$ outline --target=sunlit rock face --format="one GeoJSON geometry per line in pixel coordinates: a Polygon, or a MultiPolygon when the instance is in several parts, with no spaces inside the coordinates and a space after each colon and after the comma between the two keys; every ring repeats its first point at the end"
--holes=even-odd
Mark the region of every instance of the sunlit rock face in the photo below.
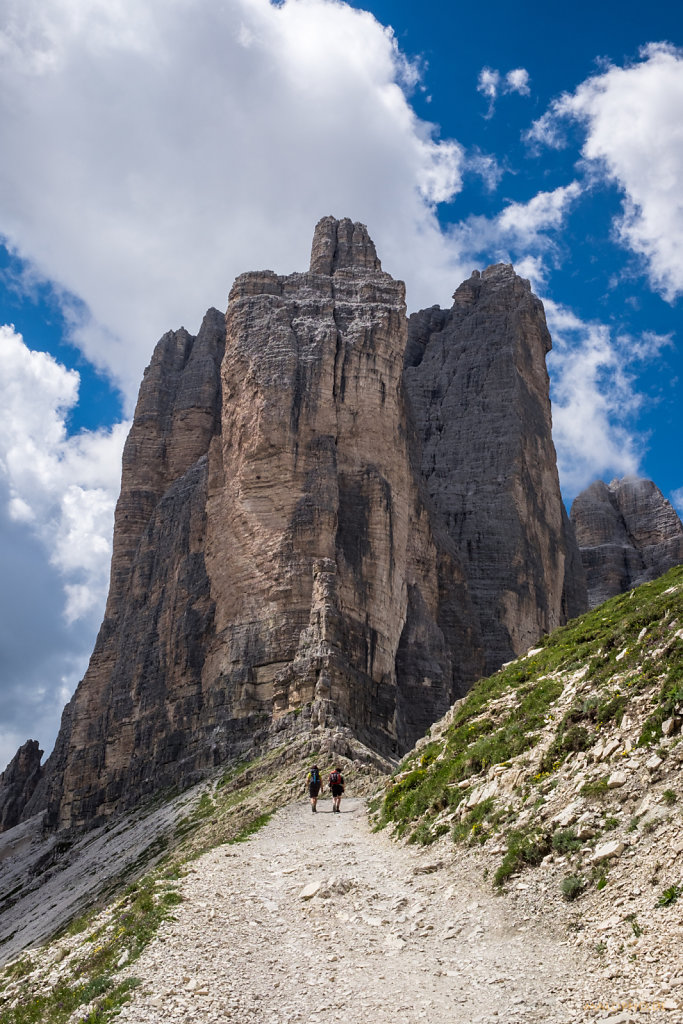
{"type": "Polygon", "coordinates": [[[581,564],[561,502],[552,440],[545,355],[551,345],[540,302],[509,266],[494,266],[458,288],[451,311],[432,308],[406,319],[404,285],[384,272],[365,226],[327,216],[316,227],[309,271],[281,277],[269,271],[242,274],[232,287],[226,316],[210,310],[196,339],[182,329],[161,338],[145,376],[124,457],[121,496],[117,506],[110,592],[104,619],[87,674],[65,711],[56,748],[22,814],[46,810],[52,827],[82,826],[121,811],[154,792],[191,783],[232,755],[249,754],[304,730],[353,735],[384,755],[402,753],[482,674],[524,650],[586,603],[581,564]]]}
{"type": "Polygon", "coordinates": [[[655,579],[674,566],[683,562],[683,526],[672,506],[651,480],[627,477],[607,484],[598,480],[574,499],[571,511],[571,519],[574,526],[587,581],[589,606],[594,607],[607,599],[644,582],[655,579]]]}

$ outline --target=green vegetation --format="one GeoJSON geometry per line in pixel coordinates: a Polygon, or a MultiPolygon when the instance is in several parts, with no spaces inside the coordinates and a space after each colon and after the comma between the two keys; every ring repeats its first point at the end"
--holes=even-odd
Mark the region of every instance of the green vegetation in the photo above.
{"type": "Polygon", "coordinates": [[[268,812],[258,816],[246,825],[231,839],[228,842],[232,844],[245,842],[253,835],[268,823],[272,816],[272,812],[268,812]]]}
{"type": "Polygon", "coordinates": [[[676,902],[683,893],[683,887],[677,884],[673,884],[664,890],[657,902],[657,906],[664,907],[671,905],[676,902]]]}
{"type": "Polygon", "coordinates": [[[557,852],[564,855],[579,850],[582,844],[580,840],[573,829],[557,830],[552,837],[552,849],[557,852]]]}
{"type": "Polygon", "coordinates": [[[568,901],[573,901],[581,895],[585,889],[585,882],[580,876],[569,876],[561,882],[561,891],[564,898],[568,901]]]}
{"type": "Polygon", "coordinates": [[[507,851],[500,866],[496,871],[494,877],[495,886],[502,886],[509,877],[521,869],[525,864],[534,865],[540,863],[543,858],[550,851],[550,840],[546,833],[535,830],[511,830],[507,838],[507,851]]]}
{"type": "MultiPolygon", "coordinates": [[[[581,847],[574,833],[543,834],[528,825],[529,813],[539,809],[557,781],[562,765],[594,746],[605,733],[610,736],[638,697],[637,717],[648,711],[638,744],[660,744],[663,722],[683,705],[683,641],[672,626],[683,619],[683,567],[677,567],[660,579],[619,596],[545,637],[534,654],[513,663],[480,682],[455,707],[451,723],[442,733],[405,758],[384,795],[373,802],[377,829],[392,823],[396,834],[425,845],[449,833],[454,842],[481,843],[497,833],[509,844],[495,879],[499,885],[525,864],[536,862],[551,848],[569,854],[581,847]],[[517,769],[517,774],[509,774],[505,798],[497,794],[463,811],[473,792],[492,781],[492,767],[517,769]],[[572,699],[558,710],[558,701],[570,682],[572,699]],[[540,736],[544,735],[544,754],[534,755],[540,736]],[[523,829],[515,820],[522,810],[528,811],[523,829]],[[515,807],[500,805],[503,798],[515,807]]],[[[610,796],[607,775],[585,780],[578,794],[593,801],[610,796]]],[[[620,820],[611,814],[603,821],[606,832],[618,826],[620,820]]],[[[600,888],[606,886],[606,868],[591,880],[600,888]]],[[[634,818],[629,828],[634,831],[638,823],[634,818]]]]}
{"type": "MultiPolygon", "coordinates": [[[[127,965],[134,962],[155,934],[161,922],[170,916],[170,908],[181,901],[180,894],[169,887],[173,884],[154,872],[129,887],[123,897],[115,904],[112,916],[92,930],[93,913],[87,914],[64,931],[64,935],[72,936],[87,933],[87,941],[81,945],[79,955],[69,960],[64,976],[49,992],[36,994],[28,990],[18,1006],[12,1009],[0,1009],[0,1024],[33,1024],[39,1022],[62,1024],[81,1007],[93,1003],[87,1016],[81,1019],[90,1024],[99,1024],[111,1020],[113,1015],[128,998],[138,982],[130,978],[118,984],[114,976],[119,961],[125,953],[127,965]]],[[[6,970],[2,986],[19,977],[26,978],[37,965],[28,957],[24,957],[6,970]]]]}
{"type": "Polygon", "coordinates": [[[635,912],[633,912],[626,915],[625,920],[631,924],[632,930],[635,937],[638,938],[643,934],[643,930],[637,920],[637,916],[635,912]]]}
{"type": "Polygon", "coordinates": [[[608,777],[604,776],[594,780],[587,782],[581,787],[580,792],[581,795],[589,797],[600,797],[604,796],[609,792],[608,781],[608,777]]]}
{"type": "Polygon", "coordinates": [[[662,793],[662,797],[664,802],[668,807],[676,803],[678,798],[676,793],[672,789],[667,789],[662,793]]]}

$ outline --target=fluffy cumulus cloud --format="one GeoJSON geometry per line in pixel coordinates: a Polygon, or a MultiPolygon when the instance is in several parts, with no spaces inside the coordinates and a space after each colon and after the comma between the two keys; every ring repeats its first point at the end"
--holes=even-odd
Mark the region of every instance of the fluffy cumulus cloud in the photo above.
{"type": "Polygon", "coordinates": [[[545,298],[546,317],[553,339],[553,349],[548,358],[553,416],[553,438],[557,452],[560,477],[565,496],[571,498],[597,478],[608,479],[638,472],[646,440],[636,429],[635,420],[645,399],[638,389],[636,372],[645,363],[657,358],[663,347],[671,345],[671,337],[649,333],[638,338],[616,333],[603,323],[582,321],[571,310],[545,298]]]}
{"type": "Polygon", "coordinates": [[[66,420],[78,399],[79,375],[62,367],[50,354],[30,350],[10,326],[0,327],[0,477],[6,493],[6,509],[11,520],[30,529],[47,549],[49,561],[64,582],[66,622],[100,614],[106,594],[114,507],[120,483],[121,454],[128,423],[115,424],[111,429],[68,435],[66,420]]]}
{"type": "Polygon", "coordinates": [[[208,305],[222,307],[235,274],[267,267],[284,272],[307,267],[313,225],[322,215],[350,216],[368,223],[386,269],[407,279],[410,304],[416,306],[447,300],[460,267],[438,228],[434,204],[451,199],[461,187],[462,149],[416,116],[403,91],[419,74],[400,52],[393,34],[370,14],[333,0],[292,0],[276,5],[265,0],[147,0],[6,0],[0,40],[0,122],[4,151],[13,155],[0,167],[0,230],[16,253],[63,290],[63,301],[73,321],[73,336],[88,358],[119,381],[131,401],[154,342],[169,326],[196,329],[208,305]]]}
{"type": "Polygon", "coordinates": [[[683,292],[683,119],[683,53],[666,44],[651,44],[644,49],[638,62],[625,67],[612,66],[582,83],[574,93],[561,96],[534,126],[529,134],[530,140],[558,147],[566,144],[563,129],[567,119],[581,122],[586,132],[582,153],[595,177],[603,177],[616,185],[623,195],[622,214],[614,225],[618,239],[643,260],[652,286],[671,302],[683,292]]]}

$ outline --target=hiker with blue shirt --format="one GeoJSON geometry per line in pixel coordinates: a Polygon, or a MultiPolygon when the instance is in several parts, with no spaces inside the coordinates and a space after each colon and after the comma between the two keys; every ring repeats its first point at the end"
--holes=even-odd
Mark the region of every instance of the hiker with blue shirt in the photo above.
{"type": "Polygon", "coordinates": [[[307,781],[311,805],[312,813],[316,813],[316,808],[317,800],[322,784],[320,773],[317,765],[313,765],[310,770],[307,777],[307,781]]]}

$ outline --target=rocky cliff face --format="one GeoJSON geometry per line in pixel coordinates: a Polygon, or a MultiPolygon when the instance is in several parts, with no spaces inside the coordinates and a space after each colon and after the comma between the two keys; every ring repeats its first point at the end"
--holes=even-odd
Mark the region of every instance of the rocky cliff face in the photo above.
{"type": "Polygon", "coordinates": [[[242,274],[233,285],[226,317],[211,309],[196,339],[182,330],[163,337],[146,372],[124,458],[121,496],[117,507],[110,593],[103,623],[87,674],[64,713],[58,744],[23,815],[46,808],[52,826],[81,826],[120,811],[158,789],[191,783],[215,763],[303,731],[346,730],[385,755],[404,751],[480,675],[527,647],[580,607],[583,572],[563,513],[551,436],[545,356],[550,344],[541,305],[510,267],[493,267],[458,288],[451,311],[427,310],[406,321],[403,284],[385,274],[364,225],[325,217],[316,227],[309,272],[282,276],[267,272],[242,274]]]}
{"type": "Polygon", "coordinates": [[[20,821],[23,810],[33,795],[41,777],[41,761],[43,753],[36,740],[28,740],[19,749],[14,757],[0,777],[0,831],[10,829],[20,821]]]}
{"type": "Polygon", "coordinates": [[[551,417],[545,356],[551,345],[542,304],[509,265],[497,265],[476,273],[456,290],[451,311],[432,308],[411,316],[404,378],[411,411],[421,443],[420,470],[436,523],[451,538],[461,558],[483,642],[488,673],[527,650],[543,634],[585,609],[586,597],[575,542],[564,511],[551,432],[551,417]]]}
{"type": "Polygon", "coordinates": [[[683,563],[683,526],[675,511],[652,481],[627,477],[607,484],[597,480],[573,501],[571,516],[586,576],[590,608],[632,587],[655,579],[674,566],[683,563]]]}

